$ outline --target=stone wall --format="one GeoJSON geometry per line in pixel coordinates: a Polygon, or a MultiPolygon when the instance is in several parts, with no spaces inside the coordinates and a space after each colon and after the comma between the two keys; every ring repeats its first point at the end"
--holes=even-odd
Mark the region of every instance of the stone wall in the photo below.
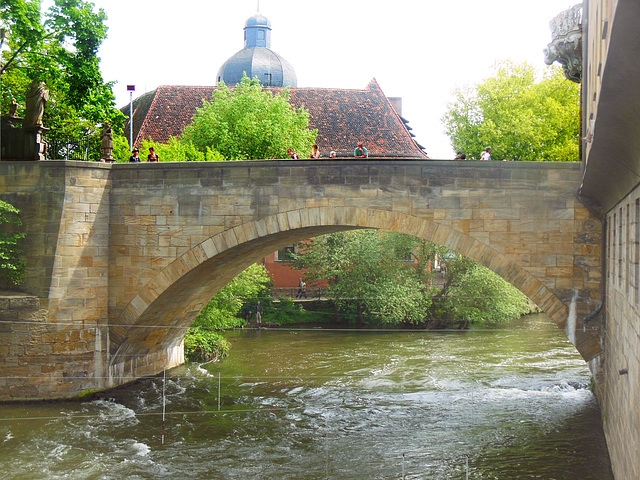
{"type": "Polygon", "coordinates": [[[601,404],[605,432],[616,479],[640,479],[640,188],[638,188],[607,214],[607,269],[605,350],[607,354],[603,372],[603,392],[601,404]]]}

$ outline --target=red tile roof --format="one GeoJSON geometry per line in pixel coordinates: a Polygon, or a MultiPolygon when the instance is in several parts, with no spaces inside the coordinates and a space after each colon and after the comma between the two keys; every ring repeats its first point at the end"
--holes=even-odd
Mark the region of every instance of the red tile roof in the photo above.
{"type": "MultiPolygon", "coordinates": [[[[358,141],[362,141],[371,156],[426,157],[424,153],[412,137],[406,125],[395,110],[374,78],[364,90],[318,88],[290,88],[290,102],[297,108],[303,105],[309,112],[310,128],[318,130],[317,143],[323,156],[334,150],[343,156],[351,156],[358,141]]],[[[215,87],[199,86],[162,86],[134,100],[134,145],[139,146],[141,140],[151,138],[156,141],[164,143],[172,136],[178,136],[189,123],[204,99],[210,99],[215,87]]],[[[278,93],[282,88],[264,87],[278,93]]],[[[120,109],[128,116],[129,106],[120,109]]],[[[125,132],[130,131],[127,121],[125,132]]]]}

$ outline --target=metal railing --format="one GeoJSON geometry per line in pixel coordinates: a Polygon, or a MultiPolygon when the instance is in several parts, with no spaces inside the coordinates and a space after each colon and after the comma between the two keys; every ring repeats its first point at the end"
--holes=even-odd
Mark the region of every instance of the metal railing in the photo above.
{"type": "Polygon", "coordinates": [[[92,157],[94,153],[91,149],[89,136],[79,138],[75,138],[68,136],[58,136],[48,135],[44,138],[47,143],[46,156],[47,160],[97,160],[92,157]]]}

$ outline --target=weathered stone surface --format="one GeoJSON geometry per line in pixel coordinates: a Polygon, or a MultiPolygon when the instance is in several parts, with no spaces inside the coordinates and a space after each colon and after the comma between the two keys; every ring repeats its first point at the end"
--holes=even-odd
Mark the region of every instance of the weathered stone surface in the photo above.
{"type": "MultiPolygon", "coordinates": [[[[9,349],[4,364],[17,366],[31,354],[28,379],[23,382],[22,398],[74,395],[83,390],[117,385],[130,376],[155,374],[166,366],[181,363],[181,336],[201,306],[242,269],[282,246],[324,233],[362,227],[395,230],[439,243],[457,250],[501,274],[541,306],[562,327],[566,324],[568,291],[579,290],[579,312],[591,313],[600,303],[600,223],[572,198],[580,173],[578,164],[499,162],[442,162],[391,160],[351,162],[273,161],[168,164],[152,169],[126,164],[100,165],[77,162],[44,162],[27,164],[0,163],[0,182],[0,194],[22,210],[28,235],[25,249],[29,260],[27,291],[34,296],[14,304],[0,297],[0,316],[13,319],[20,303],[32,323],[45,324],[45,331],[27,328],[21,333],[0,329],[0,352],[9,349]]],[[[598,351],[599,343],[588,338],[578,346],[588,360],[598,351]]],[[[0,399],[17,398],[20,384],[14,382],[10,388],[0,388],[0,399]]]]}

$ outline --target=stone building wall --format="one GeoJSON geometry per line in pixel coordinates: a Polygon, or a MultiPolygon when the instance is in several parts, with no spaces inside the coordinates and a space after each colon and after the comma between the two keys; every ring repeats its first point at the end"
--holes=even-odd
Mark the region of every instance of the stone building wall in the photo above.
{"type": "Polygon", "coordinates": [[[604,427],[616,480],[634,480],[640,478],[640,188],[638,188],[607,214],[606,328],[604,338],[607,355],[603,371],[603,394],[601,404],[604,427]]]}

